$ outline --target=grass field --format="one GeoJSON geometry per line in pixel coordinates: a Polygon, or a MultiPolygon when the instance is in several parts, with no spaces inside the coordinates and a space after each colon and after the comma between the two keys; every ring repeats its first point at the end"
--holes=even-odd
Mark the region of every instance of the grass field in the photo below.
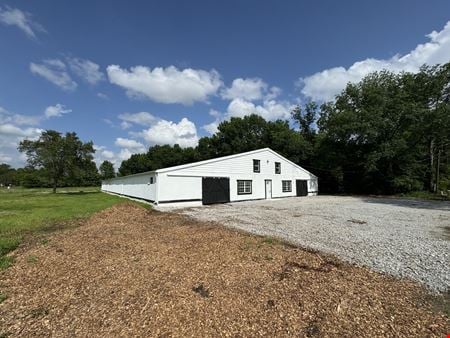
{"type": "Polygon", "coordinates": [[[76,218],[83,218],[124,200],[119,197],[110,195],[100,192],[99,188],[92,187],[82,188],[72,188],[60,188],[56,194],[52,194],[50,189],[33,189],[15,188],[8,190],[4,188],[0,189],[0,269],[7,267],[11,264],[12,258],[5,255],[15,249],[21,242],[26,234],[38,232],[49,228],[60,222],[76,218]]]}

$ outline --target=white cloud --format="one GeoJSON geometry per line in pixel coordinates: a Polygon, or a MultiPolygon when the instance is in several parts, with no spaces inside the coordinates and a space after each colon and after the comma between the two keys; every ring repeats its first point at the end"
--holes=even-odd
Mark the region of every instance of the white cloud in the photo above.
{"type": "Polygon", "coordinates": [[[20,142],[24,139],[36,139],[40,135],[43,130],[38,128],[33,128],[29,127],[25,128],[21,128],[15,125],[9,123],[5,123],[0,125],[0,162],[4,162],[11,165],[14,167],[24,166],[26,158],[24,154],[20,153],[17,149],[20,142]]]}
{"type": "Polygon", "coordinates": [[[67,62],[72,72],[90,84],[94,85],[103,80],[105,75],[100,71],[100,66],[97,64],[89,60],[77,58],[67,58],[67,62]]]}
{"type": "Polygon", "coordinates": [[[57,105],[47,107],[42,115],[26,115],[13,113],[9,111],[2,107],[0,107],[0,124],[9,124],[21,126],[22,125],[34,126],[39,124],[45,119],[53,117],[59,117],[66,113],[73,111],[71,109],[66,109],[64,105],[56,104],[57,105]]]}
{"type": "Polygon", "coordinates": [[[120,124],[120,127],[125,130],[126,129],[128,129],[132,127],[132,124],[126,121],[122,121],[120,124]]]}
{"type": "Polygon", "coordinates": [[[96,151],[94,155],[94,159],[98,167],[100,166],[102,162],[106,160],[111,162],[117,170],[120,166],[121,162],[130,158],[132,154],[142,152],[135,149],[122,148],[119,152],[114,152],[108,149],[104,146],[94,145],[94,148],[96,151]]]}
{"type": "Polygon", "coordinates": [[[112,151],[108,150],[104,150],[100,152],[101,156],[102,156],[107,159],[114,159],[114,153],[112,151]]]}
{"type": "Polygon", "coordinates": [[[227,109],[227,117],[242,117],[248,115],[255,114],[261,116],[267,120],[286,119],[290,118],[290,112],[292,108],[291,104],[287,102],[281,102],[274,100],[266,100],[260,105],[255,105],[254,103],[241,99],[235,99],[231,101],[227,109]]]}
{"type": "Polygon", "coordinates": [[[269,100],[274,99],[281,94],[281,89],[275,86],[269,87],[268,84],[259,78],[248,78],[244,79],[238,78],[233,81],[231,87],[223,89],[221,92],[221,97],[228,100],[241,99],[246,101],[269,100]]]}
{"type": "Polygon", "coordinates": [[[57,104],[57,105],[48,107],[42,115],[30,115],[15,114],[10,112],[4,108],[0,106],[0,162],[2,161],[14,166],[24,166],[27,157],[23,154],[18,152],[17,148],[21,140],[26,139],[37,139],[44,129],[32,127],[31,126],[37,125],[45,119],[57,116],[61,116],[61,114],[68,112],[72,110],[65,109],[63,105],[57,104]],[[27,127],[22,127],[23,124],[27,127]]]}
{"type": "Polygon", "coordinates": [[[150,145],[159,144],[167,144],[172,145],[177,144],[183,147],[193,147],[197,145],[198,141],[197,131],[195,124],[186,118],[182,118],[178,124],[172,121],[160,120],[149,128],[137,134],[144,138],[150,145]]]}
{"type": "Polygon", "coordinates": [[[11,123],[15,125],[35,125],[39,124],[42,119],[42,117],[41,116],[29,115],[25,115],[12,113],[2,107],[0,107],[0,123],[11,123]]]}
{"type": "Polygon", "coordinates": [[[61,60],[57,59],[48,59],[39,64],[35,63],[30,63],[30,71],[34,74],[36,74],[42,77],[64,90],[69,91],[74,91],[77,87],[77,83],[72,80],[71,76],[67,73],[65,64],[61,60]]]}
{"type": "Polygon", "coordinates": [[[110,82],[126,89],[128,95],[132,97],[146,97],[156,102],[165,103],[178,103],[190,105],[197,101],[206,102],[209,96],[215,94],[222,85],[219,73],[214,70],[207,71],[188,68],[181,70],[173,66],[165,68],[157,67],[153,69],[143,66],[132,67],[130,70],[124,69],[117,65],[111,65],[107,67],[108,78],[110,82]]]}
{"type": "Polygon", "coordinates": [[[120,151],[117,155],[117,163],[121,163],[121,162],[130,158],[131,156],[132,155],[136,153],[136,151],[132,151],[126,148],[124,148],[120,150],[120,151]]]}
{"type": "Polygon", "coordinates": [[[213,116],[215,119],[214,121],[201,127],[202,129],[206,131],[210,134],[215,134],[218,130],[218,126],[220,123],[222,119],[222,115],[219,111],[215,110],[211,109],[213,110],[210,110],[209,115],[213,116]]]}
{"type": "Polygon", "coordinates": [[[36,39],[36,35],[35,31],[45,32],[44,28],[39,24],[33,21],[30,14],[26,12],[20,10],[16,8],[12,8],[8,6],[2,7],[0,5],[0,23],[10,26],[16,26],[26,34],[29,38],[36,39]]]}
{"type": "Polygon", "coordinates": [[[211,110],[209,114],[215,118],[213,122],[203,125],[201,128],[211,134],[217,133],[219,124],[223,121],[228,120],[232,117],[242,117],[253,114],[261,116],[266,120],[289,119],[293,105],[289,102],[276,99],[281,93],[281,89],[275,86],[269,87],[269,85],[260,78],[238,78],[232,81],[231,87],[221,90],[221,98],[231,100],[225,113],[221,113],[215,110],[211,110]]]}
{"type": "Polygon", "coordinates": [[[209,115],[210,115],[217,118],[221,116],[221,113],[218,111],[214,109],[212,109],[209,111],[209,115]]]}
{"type": "Polygon", "coordinates": [[[276,98],[280,95],[282,91],[281,88],[274,86],[272,86],[269,90],[269,91],[265,96],[265,100],[272,100],[276,98]]]}
{"type": "Polygon", "coordinates": [[[57,117],[59,117],[65,114],[72,112],[72,110],[70,109],[65,108],[65,106],[59,103],[53,106],[48,106],[45,110],[44,114],[46,118],[57,117]]]}
{"type": "Polygon", "coordinates": [[[358,82],[366,75],[371,72],[385,69],[394,72],[399,72],[403,71],[412,72],[417,72],[423,64],[431,65],[448,62],[450,58],[450,20],[440,32],[434,31],[426,36],[430,39],[427,43],[417,45],[412,51],[402,56],[396,55],[389,59],[376,59],[370,58],[356,62],[348,68],[338,67],[327,69],[307,77],[299,80],[298,85],[304,87],[300,90],[304,95],[318,101],[323,101],[332,100],[336,94],[343,90],[348,82],[358,82]]]}
{"type": "Polygon", "coordinates": [[[285,101],[279,101],[271,99],[265,99],[260,105],[240,98],[236,98],[230,102],[225,113],[222,114],[214,110],[210,110],[210,115],[216,119],[212,122],[201,127],[210,134],[216,134],[218,125],[223,121],[228,120],[232,117],[242,117],[254,114],[258,115],[269,121],[280,119],[284,120],[289,118],[294,105],[292,103],[285,101]]]}
{"type": "Polygon", "coordinates": [[[120,138],[120,137],[116,139],[115,144],[115,145],[120,147],[123,148],[134,150],[135,152],[142,153],[146,151],[146,150],[145,146],[141,143],[134,140],[125,138],[120,138]]]}
{"type": "Polygon", "coordinates": [[[262,99],[264,94],[267,90],[268,86],[262,79],[258,78],[248,78],[244,79],[238,78],[233,81],[231,87],[223,89],[221,93],[222,98],[231,100],[239,98],[251,101],[256,100],[262,99]]]}
{"type": "Polygon", "coordinates": [[[140,125],[149,126],[153,124],[153,123],[157,121],[157,118],[151,114],[147,112],[141,112],[137,113],[122,113],[117,117],[123,121],[121,125],[123,129],[126,129],[132,126],[130,123],[134,123],[140,125]]]}
{"type": "Polygon", "coordinates": [[[218,127],[220,123],[220,120],[217,120],[216,118],[216,120],[210,123],[203,126],[202,127],[205,131],[212,135],[216,133],[218,131],[218,127]]]}
{"type": "Polygon", "coordinates": [[[7,123],[8,124],[4,124],[0,125],[0,135],[6,136],[25,137],[30,138],[34,138],[38,136],[41,133],[42,129],[34,128],[20,128],[11,124],[7,123]]]}
{"type": "MultiPolygon", "coordinates": [[[[136,120],[141,124],[151,124],[148,129],[141,130],[140,132],[130,132],[129,134],[135,137],[139,137],[145,140],[144,144],[133,139],[118,137],[115,141],[115,146],[119,147],[120,151],[113,151],[104,146],[94,145],[95,153],[95,160],[98,166],[105,160],[112,162],[116,168],[120,167],[121,162],[131,157],[132,154],[141,153],[146,153],[148,145],[160,145],[169,144],[171,145],[178,144],[182,147],[187,147],[196,146],[198,142],[197,130],[195,124],[186,118],[182,119],[177,123],[153,117],[151,120],[136,120]]],[[[128,114],[127,117],[134,116],[147,116],[145,115],[128,114]]]]}
{"type": "Polygon", "coordinates": [[[97,95],[97,97],[102,98],[100,99],[108,100],[109,98],[107,94],[100,92],[98,92],[97,95]]]}

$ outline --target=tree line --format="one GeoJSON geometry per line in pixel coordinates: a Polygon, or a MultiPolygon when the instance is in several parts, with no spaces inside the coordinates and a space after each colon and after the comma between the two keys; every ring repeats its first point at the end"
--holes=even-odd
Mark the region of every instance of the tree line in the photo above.
{"type": "Polygon", "coordinates": [[[51,187],[55,193],[58,186],[98,186],[102,179],[107,179],[115,176],[113,165],[111,162],[105,161],[101,164],[98,171],[93,155],[95,151],[92,142],[82,142],[74,132],[63,134],[53,130],[47,130],[41,133],[37,140],[23,140],[18,147],[19,151],[25,153],[27,157],[27,167],[15,169],[7,164],[0,164],[0,184],[4,186],[15,185],[31,188],[36,187],[51,187]]]}
{"type": "Polygon", "coordinates": [[[135,173],[268,147],[319,176],[321,193],[357,193],[392,194],[423,190],[436,191],[450,189],[450,63],[436,66],[423,66],[418,73],[395,73],[384,71],[371,73],[357,83],[350,83],[333,101],[319,105],[313,102],[293,108],[291,121],[267,121],[256,115],[235,118],[222,122],[213,136],[200,138],[197,148],[183,148],[176,146],[152,146],[147,153],[132,155],[130,159],[123,161],[119,169],[119,175],[126,175],[135,173]]]}
{"type": "MultiPolygon", "coordinates": [[[[357,83],[351,83],[332,101],[319,105],[314,102],[309,102],[292,110],[290,120],[267,121],[260,116],[252,115],[241,118],[232,118],[219,124],[217,132],[211,136],[201,138],[195,148],[182,148],[177,145],[158,145],[150,147],[146,153],[135,154],[121,163],[117,175],[121,176],[268,147],[317,175],[320,181],[320,191],[324,193],[360,193],[391,194],[422,190],[437,191],[450,189],[450,63],[436,66],[423,66],[418,73],[395,73],[384,71],[371,73],[357,83]]],[[[82,143],[74,133],[61,134],[54,131],[45,131],[38,141],[22,141],[18,149],[27,155],[28,167],[15,170],[4,164],[0,166],[0,184],[5,177],[15,177],[22,185],[49,186],[56,187],[62,185],[98,185],[100,180],[116,176],[112,163],[105,161],[98,170],[93,160],[93,142],[82,143]]]]}

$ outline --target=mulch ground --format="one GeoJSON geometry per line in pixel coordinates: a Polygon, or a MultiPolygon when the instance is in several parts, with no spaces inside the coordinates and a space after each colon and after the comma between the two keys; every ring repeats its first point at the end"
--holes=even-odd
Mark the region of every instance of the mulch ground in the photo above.
{"type": "Polygon", "coordinates": [[[0,293],[8,297],[0,305],[0,334],[14,336],[165,336],[306,336],[357,336],[364,337],[387,336],[423,337],[432,336],[441,337],[448,333],[448,317],[441,313],[433,312],[423,289],[412,282],[393,279],[368,270],[343,263],[333,258],[285,245],[269,239],[248,235],[211,224],[201,223],[179,215],[150,211],[129,203],[124,203],[98,213],[76,228],[50,234],[45,241],[36,241],[16,251],[16,262],[12,267],[0,273],[0,293]]]}

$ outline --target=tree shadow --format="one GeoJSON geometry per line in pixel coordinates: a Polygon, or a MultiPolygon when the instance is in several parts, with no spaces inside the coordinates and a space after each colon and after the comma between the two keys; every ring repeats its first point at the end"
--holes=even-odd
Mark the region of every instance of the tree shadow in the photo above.
{"type": "Polygon", "coordinates": [[[60,195],[67,195],[72,196],[83,195],[98,194],[102,193],[99,191],[69,191],[65,192],[58,192],[55,194],[60,195]]]}
{"type": "Polygon", "coordinates": [[[361,197],[362,200],[368,203],[379,204],[392,205],[402,207],[406,207],[418,209],[440,210],[443,211],[450,211],[450,202],[446,201],[419,200],[417,199],[404,199],[396,197],[383,197],[367,196],[365,197],[361,197]]]}

